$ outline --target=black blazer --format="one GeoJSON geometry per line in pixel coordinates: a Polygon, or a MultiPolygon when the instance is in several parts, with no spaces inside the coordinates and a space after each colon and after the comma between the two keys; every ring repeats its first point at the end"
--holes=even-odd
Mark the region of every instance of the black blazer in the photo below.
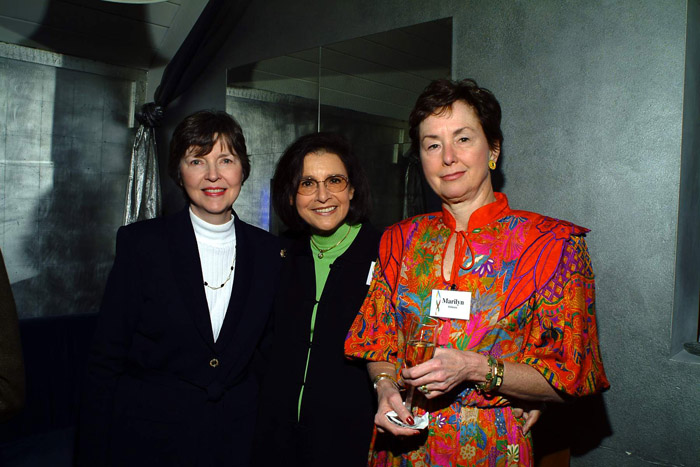
{"type": "Polygon", "coordinates": [[[107,283],[90,358],[78,435],[76,463],[85,466],[194,466],[249,465],[252,434],[257,407],[258,391],[267,340],[269,320],[280,267],[280,246],[277,238],[236,218],[236,262],[232,295],[218,340],[214,343],[196,241],[188,209],[175,215],[138,223],[118,229],[115,262],[107,283]]]}
{"type": "Polygon", "coordinates": [[[350,361],[344,357],[344,342],[350,327],[368,291],[367,280],[371,264],[377,257],[380,233],[369,224],[364,224],[350,247],[333,263],[319,303],[300,417],[297,423],[298,396],[302,385],[310,337],[310,323],[316,295],[313,258],[308,235],[288,245],[274,315],[274,349],[270,366],[263,383],[254,465],[267,466],[283,465],[312,467],[317,466],[345,466],[354,467],[366,465],[376,406],[374,394],[364,361],[350,361]]]}

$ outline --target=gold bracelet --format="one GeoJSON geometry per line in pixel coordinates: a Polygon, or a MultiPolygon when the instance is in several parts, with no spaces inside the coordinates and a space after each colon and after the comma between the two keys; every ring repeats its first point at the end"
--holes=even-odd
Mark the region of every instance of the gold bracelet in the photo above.
{"type": "Polygon", "coordinates": [[[398,390],[399,388],[398,384],[394,376],[391,375],[387,373],[378,373],[373,379],[373,386],[376,392],[376,390],[379,382],[384,379],[389,379],[392,383],[394,387],[398,390]]]}
{"type": "Polygon", "coordinates": [[[504,372],[504,364],[503,360],[499,359],[497,360],[496,371],[496,377],[495,382],[493,386],[490,390],[491,391],[495,391],[499,389],[503,382],[504,372]]]}
{"type": "Polygon", "coordinates": [[[489,354],[487,362],[489,366],[489,370],[485,376],[485,382],[475,384],[475,388],[480,392],[490,392],[499,387],[502,383],[504,369],[502,361],[496,359],[489,354]]]}

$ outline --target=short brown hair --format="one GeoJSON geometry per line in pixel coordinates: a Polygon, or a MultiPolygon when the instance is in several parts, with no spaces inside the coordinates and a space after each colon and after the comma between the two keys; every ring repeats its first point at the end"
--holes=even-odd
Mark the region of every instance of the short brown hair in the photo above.
{"type": "Polygon", "coordinates": [[[240,160],[244,183],[250,173],[250,164],[244,136],[241,127],[233,117],[223,111],[201,110],[188,116],[175,128],[170,144],[169,162],[168,167],[170,176],[181,189],[187,198],[187,194],[182,186],[179,165],[182,158],[186,156],[190,149],[194,147],[194,155],[198,157],[210,153],[217,141],[219,141],[240,160]]]}
{"type": "Polygon", "coordinates": [[[476,113],[488,142],[490,149],[502,148],[503,136],[500,126],[501,120],[501,107],[492,92],[484,88],[480,88],[474,80],[466,79],[459,81],[454,81],[446,79],[440,79],[432,82],[426,87],[417,100],[415,105],[409,116],[409,133],[414,151],[418,154],[420,153],[419,130],[420,123],[430,116],[450,109],[454,102],[461,100],[470,106],[476,113]]]}

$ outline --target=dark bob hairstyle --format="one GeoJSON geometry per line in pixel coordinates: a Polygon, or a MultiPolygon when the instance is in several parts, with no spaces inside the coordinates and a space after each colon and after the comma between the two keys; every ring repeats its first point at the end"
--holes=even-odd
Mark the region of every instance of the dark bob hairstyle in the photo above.
{"type": "Polygon", "coordinates": [[[241,163],[244,183],[250,173],[250,164],[244,136],[240,126],[233,117],[223,111],[201,110],[186,117],[174,130],[170,144],[169,162],[168,167],[170,176],[181,189],[187,199],[187,194],[182,186],[179,165],[182,158],[192,149],[197,157],[204,156],[212,150],[217,141],[221,141],[228,151],[237,156],[241,163]]]}
{"type": "Polygon", "coordinates": [[[420,155],[419,124],[429,116],[449,111],[454,102],[461,100],[470,106],[476,113],[488,142],[490,149],[502,149],[503,135],[500,127],[501,119],[501,108],[493,93],[484,88],[480,88],[474,80],[468,79],[460,81],[453,81],[445,79],[441,79],[432,82],[426,87],[417,100],[415,105],[409,116],[410,134],[413,149],[420,155]]]}
{"type": "Polygon", "coordinates": [[[371,204],[369,182],[358,159],[354,154],[348,141],[336,133],[322,132],[302,136],[288,147],[277,164],[272,183],[272,201],[274,210],[288,228],[294,231],[303,231],[308,230],[308,226],[298,214],[295,204],[297,190],[303,174],[304,158],[311,153],[327,153],[337,155],[343,163],[347,171],[350,187],[354,188],[354,193],[345,222],[351,225],[366,221],[369,215],[371,204]]]}

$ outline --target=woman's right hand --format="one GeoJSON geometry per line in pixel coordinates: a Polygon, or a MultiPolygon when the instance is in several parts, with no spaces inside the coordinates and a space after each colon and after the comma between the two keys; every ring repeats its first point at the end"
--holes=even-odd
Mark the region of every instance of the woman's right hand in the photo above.
{"type": "Polygon", "coordinates": [[[419,430],[404,428],[392,423],[386,416],[387,412],[394,411],[403,422],[409,425],[413,424],[414,420],[411,414],[404,405],[400,394],[398,390],[391,380],[386,379],[381,381],[377,384],[378,409],[374,419],[378,432],[383,433],[388,432],[396,436],[411,436],[419,434],[419,430]]]}

